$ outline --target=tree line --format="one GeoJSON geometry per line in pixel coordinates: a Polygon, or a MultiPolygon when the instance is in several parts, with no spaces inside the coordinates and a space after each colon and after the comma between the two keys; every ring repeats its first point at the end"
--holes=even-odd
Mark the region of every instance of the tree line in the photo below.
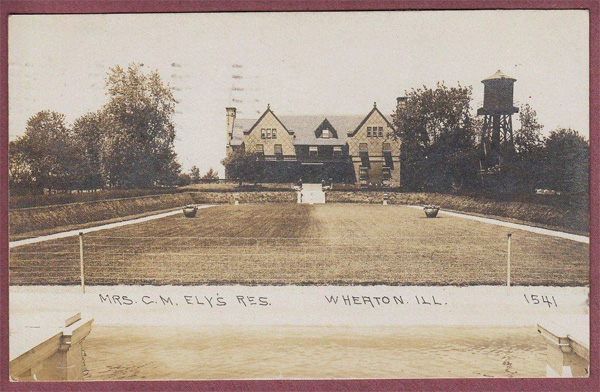
{"type": "MultiPolygon", "coordinates": [[[[426,87],[414,88],[406,93],[407,100],[404,106],[398,106],[392,116],[396,135],[401,141],[401,190],[447,193],[471,194],[477,196],[489,196],[495,199],[528,199],[538,190],[555,195],[562,195],[561,199],[578,204],[588,204],[589,142],[575,130],[562,128],[552,130],[547,137],[543,135],[543,125],[539,123],[535,110],[528,104],[521,105],[518,116],[520,125],[513,132],[513,143],[503,148],[501,164],[488,169],[483,165],[481,132],[483,124],[481,117],[472,114],[472,88],[463,86],[449,87],[440,82],[433,88],[426,87]]],[[[266,167],[258,154],[246,153],[243,149],[233,151],[222,161],[228,177],[239,181],[258,182],[264,180],[266,167]]]]}
{"type": "Polygon", "coordinates": [[[36,193],[58,190],[77,190],[115,188],[145,188],[157,186],[170,186],[178,183],[181,168],[174,150],[175,130],[173,116],[177,102],[168,86],[164,85],[158,73],[154,70],[144,74],[139,64],[131,64],[126,70],[118,66],[110,69],[106,83],[108,102],[98,111],[85,114],[74,121],[69,127],[63,114],[47,110],[40,111],[28,119],[24,135],[9,143],[9,178],[11,191],[24,191],[36,193]]]}
{"type": "Polygon", "coordinates": [[[179,178],[179,185],[187,185],[192,184],[205,183],[218,182],[219,179],[218,172],[211,167],[208,170],[204,175],[200,175],[200,169],[195,165],[190,168],[189,173],[180,173],[179,178]]]}
{"type": "MultiPolygon", "coordinates": [[[[45,190],[90,190],[110,188],[143,188],[178,185],[215,180],[219,174],[211,168],[203,177],[195,166],[187,173],[182,173],[174,150],[175,128],[173,117],[177,101],[155,70],[144,74],[139,64],[131,64],[126,70],[118,66],[110,69],[106,83],[108,102],[98,111],[85,114],[68,126],[64,114],[46,110],[38,112],[27,121],[24,135],[9,143],[9,179],[11,192],[41,193],[45,190]]],[[[535,111],[528,103],[521,106],[519,113],[520,127],[514,130],[514,144],[504,150],[501,165],[493,170],[481,171],[481,118],[474,115],[472,109],[472,88],[463,86],[449,87],[439,82],[434,88],[420,87],[407,92],[406,104],[395,111],[392,116],[397,135],[402,142],[401,155],[401,181],[403,190],[418,191],[490,194],[497,197],[533,194],[536,189],[547,189],[576,201],[588,202],[589,142],[573,129],[554,129],[545,137],[535,111]]],[[[254,154],[235,151],[223,160],[229,178],[260,183],[265,171],[264,163],[254,154]]]]}
{"type": "Polygon", "coordinates": [[[528,104],[521,105],[518,115],[520,126],[513,131],[514,143],[503,148],[501,164],[488,170],[482,170],[481,130],[483,125],[481,118],[472,114],[472,88],[463,86],[449,87],[439,82],[435,88],[415,88],[407,92],[406,104],[397,108],[392,117],[396,131],[402,141],[401,156],[401,180],[403,189],[413,191],[427,191],[445,193],[471,193],[492,195],[497,198],[533,195],[537,189],[545,189],[547,193],[560,194],[577,203],[588,203],[589,142],[575,130],[562,128],[552,130],[547,137],[542,134],[543,125],[538,122],[536,111],[528,104]]]}

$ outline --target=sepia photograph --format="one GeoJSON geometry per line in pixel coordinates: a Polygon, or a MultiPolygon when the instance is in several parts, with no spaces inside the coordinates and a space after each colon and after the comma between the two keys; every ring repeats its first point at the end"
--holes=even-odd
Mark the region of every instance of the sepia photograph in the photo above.
{"type": "Polygon", "coordinates": [[[8,15],[8,188],[8,268],[9,383],[13,384],[44,382],[223,380],[393,380],[590,378],[590,290],[590,232],[590,11],[586,9],[489,10],[389,10],[383,11],[24,14],[8,15]]]}

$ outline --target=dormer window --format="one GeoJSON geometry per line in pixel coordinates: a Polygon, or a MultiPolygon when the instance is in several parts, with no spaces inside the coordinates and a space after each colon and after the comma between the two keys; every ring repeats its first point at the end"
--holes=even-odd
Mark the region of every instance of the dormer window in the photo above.
{"type": "Polygon", "coordinates": [[[321,123],[314,131],[314,135],[316,138],[323,139],[338,138],[338,134],[336,130],[330,122],[325,118],[321,123]]]}

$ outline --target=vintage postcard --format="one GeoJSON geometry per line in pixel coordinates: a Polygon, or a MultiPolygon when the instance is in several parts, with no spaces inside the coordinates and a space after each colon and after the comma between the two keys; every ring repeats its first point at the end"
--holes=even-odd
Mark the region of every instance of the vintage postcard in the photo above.
{"type": "Polygon", "coordinates": [[[9,145],[9,304],[11,385],[41,381],[447,379],[590,378],[590,220],[589,209],[590,129],[590,13],[584,10],[513,10],[161,13],[10,15],[8,21],[9,145]]]}

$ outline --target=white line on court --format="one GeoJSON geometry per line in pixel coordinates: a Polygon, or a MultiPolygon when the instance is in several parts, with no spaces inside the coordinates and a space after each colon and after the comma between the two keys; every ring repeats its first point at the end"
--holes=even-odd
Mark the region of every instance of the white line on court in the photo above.
{"type": "MultiPolygon", "coordinates": [[[[167,212],[143,217],[124,221],[101,225],[83,229],[79,229],[42,236],[9,242],[9,248],[41,242],[63,238],[77,235],[81,232],[86,233],[119,227],[148,221],[162,218],[182,213],[180,208],[176,210],[167,212]]],[[[198,209],[213,207],[213,205],[204,205],[202,206],[198,206],[198,209]]]]}
{"type": "MultiPolygon", "coordinates": [[[[445,211],[440,209],[440,213],[441,213],[457,217],[469,219],[491,224],[512,228],[518,229],[544,235],[552,236],[589,244],[589,237],[585,236],[572,234],[568,233],[525,225],[502,221],[497,219],[487,218],[467,214],[445,211]]],[[[424,208],[421,206],[405,205],[408,207],[419,209],[424,208]]]]}

